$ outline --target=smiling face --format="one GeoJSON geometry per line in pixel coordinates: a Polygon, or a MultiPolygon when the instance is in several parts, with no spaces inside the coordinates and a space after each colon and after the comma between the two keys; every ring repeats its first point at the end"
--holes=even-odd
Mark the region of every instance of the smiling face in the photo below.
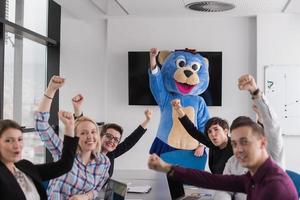
{"type": "Polygon", "coordinates": [[[112,128],[108,128],[102,137],[102,152],[105,153],[111,152],[116,149],[117,145],[120,143],[121,137],[121,133],[118,131],[112,128]]]}
{"type": "Polygon", "coordinates": [[[251,127],[247,126],[242,126],[237,128],[236,128],[231,131],[231,142],[234,154],[242,166],[251,170],[257,169],[260,165],[262,162],[263,156],[266,151],[266,141],[265,137],[256,135],[251,131],[253,131],[251,127]]]}
{"type": "Polygon", "coordinates": [[[175,51],[168,56],[163,64],[162,69],[161,68],[164,84],[166,88],[169,92],[173,92],[184,95],[198,95],[204,92],[208,86],[209,80],[208,66],[208,62],[206,58],[202,57],[199,53],[193,53],[186,51],[175,51]]]}
{"type": "Polygon", "coordinates": [[[98,152],[100,147],[100,140],[99,131],[97,125],[92,121],[88,120],[84,120],[78,119],[80,120],[76,126],[75,130],[77,138],[78,136],[79,138],[79,142],[78,144],[82,152],[98,152]]]}
{"type": "Polygon", "coordinates": [[[3,132],[0,137],[0,158],[3,163],[7,165],[11,164],[12,163],[18,162],[21,158],[23,146],[23,136],[21,131],[17,129],[13,128],[9,128],[4,131],[3,132]]]}

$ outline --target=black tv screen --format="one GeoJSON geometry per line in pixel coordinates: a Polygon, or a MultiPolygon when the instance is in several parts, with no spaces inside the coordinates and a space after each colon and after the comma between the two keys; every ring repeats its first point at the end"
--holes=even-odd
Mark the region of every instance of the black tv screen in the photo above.
{"type": "MultiPolygon", "coordinates": [[[[129,91],[129,105],[157,105],[157,104],[150,90],[149,83],[148,73],[149,63],[149,51],[136,51],[134,52],[128,52],[128,59],[129,91]]],[[[222,94],[222,52],[199,52],[202,56],[206,57],[209,61],[209,70],[210,80],[209,85],[206,91],[199,96],[202,96],[208,106],[221,106],[222,98],[221,100],[222,94]]]]}

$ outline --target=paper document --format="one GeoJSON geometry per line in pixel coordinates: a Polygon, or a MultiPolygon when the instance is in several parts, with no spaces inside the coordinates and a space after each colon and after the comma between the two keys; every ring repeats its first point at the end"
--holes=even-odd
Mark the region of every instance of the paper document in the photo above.
{"type": "Polygon", "coordinates": [[[143,186],[128,186],[128,188],[127,192],[130,193],[147,193],[151,190],[151,186],[147,185],[143,186]]]}

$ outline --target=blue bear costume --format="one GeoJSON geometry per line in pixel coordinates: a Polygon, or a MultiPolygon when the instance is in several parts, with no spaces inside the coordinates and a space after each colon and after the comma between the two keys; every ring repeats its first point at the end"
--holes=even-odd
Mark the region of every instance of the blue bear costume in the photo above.
{"type": "MultiPolygon", "coordinates": [[[[172,109],[171,101],[175,99],[180,99],[182,107],[187,115],[195,125],[201,132],[204,132],[204,128],[209,116],[208,110],[204,99],[198,95],[203,93],[208,87],[209,81],[208,60],[193,50],[185,49],[187,50],[178,50],[169,54],[164,61],[161,68],[156,67],[157,71],[156,73],[149,70],[149,79],[151,92],[160,108],[161,114],[160,121],[156,137],[150,149],[150,154],[155,153],[158,155],[165,161],[172,164],[176,164],[184,167],[203,170],[205,167],[207,156],[206,152],[200,157],[194,156],[194,151],[199,145],[198,141],[191,137],[186,131],[178,119],[177,113],[172,109]]],[[[158,57],[162,54],[161,52],[158,57]]]]}

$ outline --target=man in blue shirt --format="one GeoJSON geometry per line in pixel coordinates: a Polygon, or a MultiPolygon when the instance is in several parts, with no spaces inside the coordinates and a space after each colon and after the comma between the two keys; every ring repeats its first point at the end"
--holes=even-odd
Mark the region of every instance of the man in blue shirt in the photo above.
{"type": "Polygon", "coordinates": [[[202,171],[174,166],[164,162],[156,155],[150,155],[148,163],[149,168],[154,170],[168,173],[168,176],[175,178],[175,179],[184,183],[206,188],[236,192],[247,193],[247,200],[264,200],[268,199],[277,200],[298,200],[298,196],[294,184],[284,170],[274,163],[268,154],[267,149],[267,141],[262,127],[247,117],[242,116],[234,120],[230,128],[231,134],[231,142],[234,154],[242,166],[249,169],[249,172],[243,175],[217,175],[202,171]]]}

